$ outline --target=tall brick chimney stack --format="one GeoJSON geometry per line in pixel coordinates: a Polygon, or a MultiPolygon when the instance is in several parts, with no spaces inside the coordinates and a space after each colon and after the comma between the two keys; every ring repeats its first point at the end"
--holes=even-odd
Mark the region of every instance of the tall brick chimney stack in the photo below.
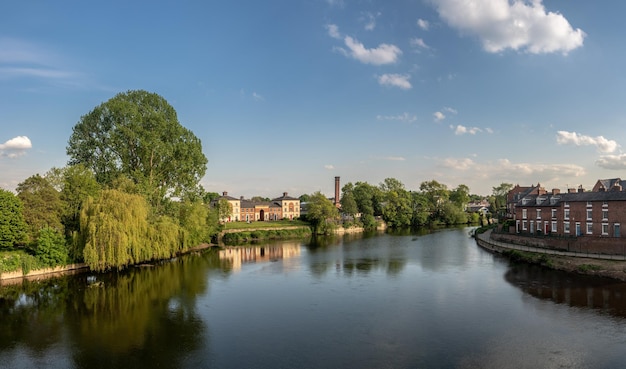
{"type": "Polygon", "coordinates": [[[335,178],[335,205],[338,209],[340,206],[340,178],[341,177],[337,176],[335,178]]]}

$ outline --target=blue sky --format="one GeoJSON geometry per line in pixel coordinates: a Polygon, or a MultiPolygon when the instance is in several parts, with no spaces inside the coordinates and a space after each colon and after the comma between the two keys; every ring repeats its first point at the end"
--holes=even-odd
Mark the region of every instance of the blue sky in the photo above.
{"type": "Polygon", "coordinates": [[[12,190],[25,178],[67,164],[65,150],[72,128],[82,116],[121,91],[141,89],[160,94],[176,109],[180,122],[200,138],[209,163],[202,183],[208,192],[228,191],[231,196],[280,196],[285,191],[294,196],[321,191],[332,197],[335,176],[341,176],[341,183],[363,181],[376,185],[388,177],[398,178],[409,189],[418,189],[421,182],[434,179],[452,188],[464,183],[474,193],[487,195],[502,182],[524,185],[540,183],[548,188],[591,187],[598,178],[625,178],[626,110],[626,63],[623,15],[626,3],[615,1],[601,4],[574,1],[436,0],[353,1],[349,0],[117,1],[43,1],[8,1],[0,6],[0,187],[12,190]]]}

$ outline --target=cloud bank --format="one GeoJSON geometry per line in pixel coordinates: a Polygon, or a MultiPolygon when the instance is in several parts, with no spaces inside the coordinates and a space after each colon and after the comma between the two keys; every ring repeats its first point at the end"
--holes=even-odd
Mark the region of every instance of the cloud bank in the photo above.
{"type": "Polygon", "coordinates": [[[458,30],[463,34],[471,35],[479,38],[486,52],[495,53],[509,49],[523,51],[535,54],[559,52],[566,54],[570,51],[582,46],[586,34],[580,29],[574,29],[563,15],[557,12],[546,11],[541,0],[533,0],[529,1],[515,0],[431,0],[439,15],[449,26],[458,30]]]}

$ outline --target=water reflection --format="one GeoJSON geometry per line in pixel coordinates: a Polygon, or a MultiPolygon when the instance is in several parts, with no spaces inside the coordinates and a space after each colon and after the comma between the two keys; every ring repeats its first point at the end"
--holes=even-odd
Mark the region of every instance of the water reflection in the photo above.
{"type": "Polygon", "coordinates": [[[550,300],[558,304],[565,304],[572,307],[590,308],[622,318],[626,318],[626,283],[606,278],[580,275],[547,269],[539,266],[520,263],[521,264],[512,264],[505,276],[506,281],[534,297],[545,300],[550,300]]]}
{"type": "Polygon", "coordinates": [[[251,263],[273,262],[279,260],[300,257],[301,243],[293,241],[286,241],[278,244],[267,244],[259,246],[246,246],[224,247],[219,252],[219,258],[223,266],[233,271],[241,271],[242,264],[251,263]]]}
{"type": "MultiPolygon", "coordinates": [[[[62,367],[63,359],[69,354],[57,351],[56,347],[75,348],[69,356],[76,367],[93,368],[101,367],[132,368],[153,367],[178,368],[188,352],[209,345],[207,338],[207,328],[196,312],[196,297],[207,292],[208,286],[207,274],[213,269],[218,270],[219,261],[215,256],[189,255],[153,267],[141,268],[132,268],[123,272],[94,275],[84,274],[60,277],[39,282],[24,282],[0,288],[0,363],[6,364],[17,358],[10,352],[26,350],[29,360],[48,358],[62,367]]],[[[20,366],[27,367],[36,365],[21,358],[20,366]]]]}

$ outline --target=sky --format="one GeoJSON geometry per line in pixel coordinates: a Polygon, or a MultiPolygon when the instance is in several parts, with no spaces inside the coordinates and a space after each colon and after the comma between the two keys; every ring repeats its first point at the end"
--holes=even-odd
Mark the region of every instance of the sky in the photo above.
{"type": "Polygon", "coordinates": [[[319,191],[333,197],[335,176],[341,176],[341,185],[363,181],[377,186],[387,178],[399,179],[408,190],[418,190],[421,182],[435,180],[453,189],[464,183],[473,194],[488,195],[500,184],[541,185],[548,189],[591,188],[599,178],[626,178],[626,84],[625,1],[601,2],[558,0],[362,0],[98,1],[8,1],[0,5],[0,187],[14,191],[17,185],[29,176],[67,165],[66,147],[73,128],[81,117],[120,92],[141,89],[161,95],[176,109],[179,121],[200,139],[209,164],[201,183],[207,191],[249,197],[299,196],[319,191]]]}

